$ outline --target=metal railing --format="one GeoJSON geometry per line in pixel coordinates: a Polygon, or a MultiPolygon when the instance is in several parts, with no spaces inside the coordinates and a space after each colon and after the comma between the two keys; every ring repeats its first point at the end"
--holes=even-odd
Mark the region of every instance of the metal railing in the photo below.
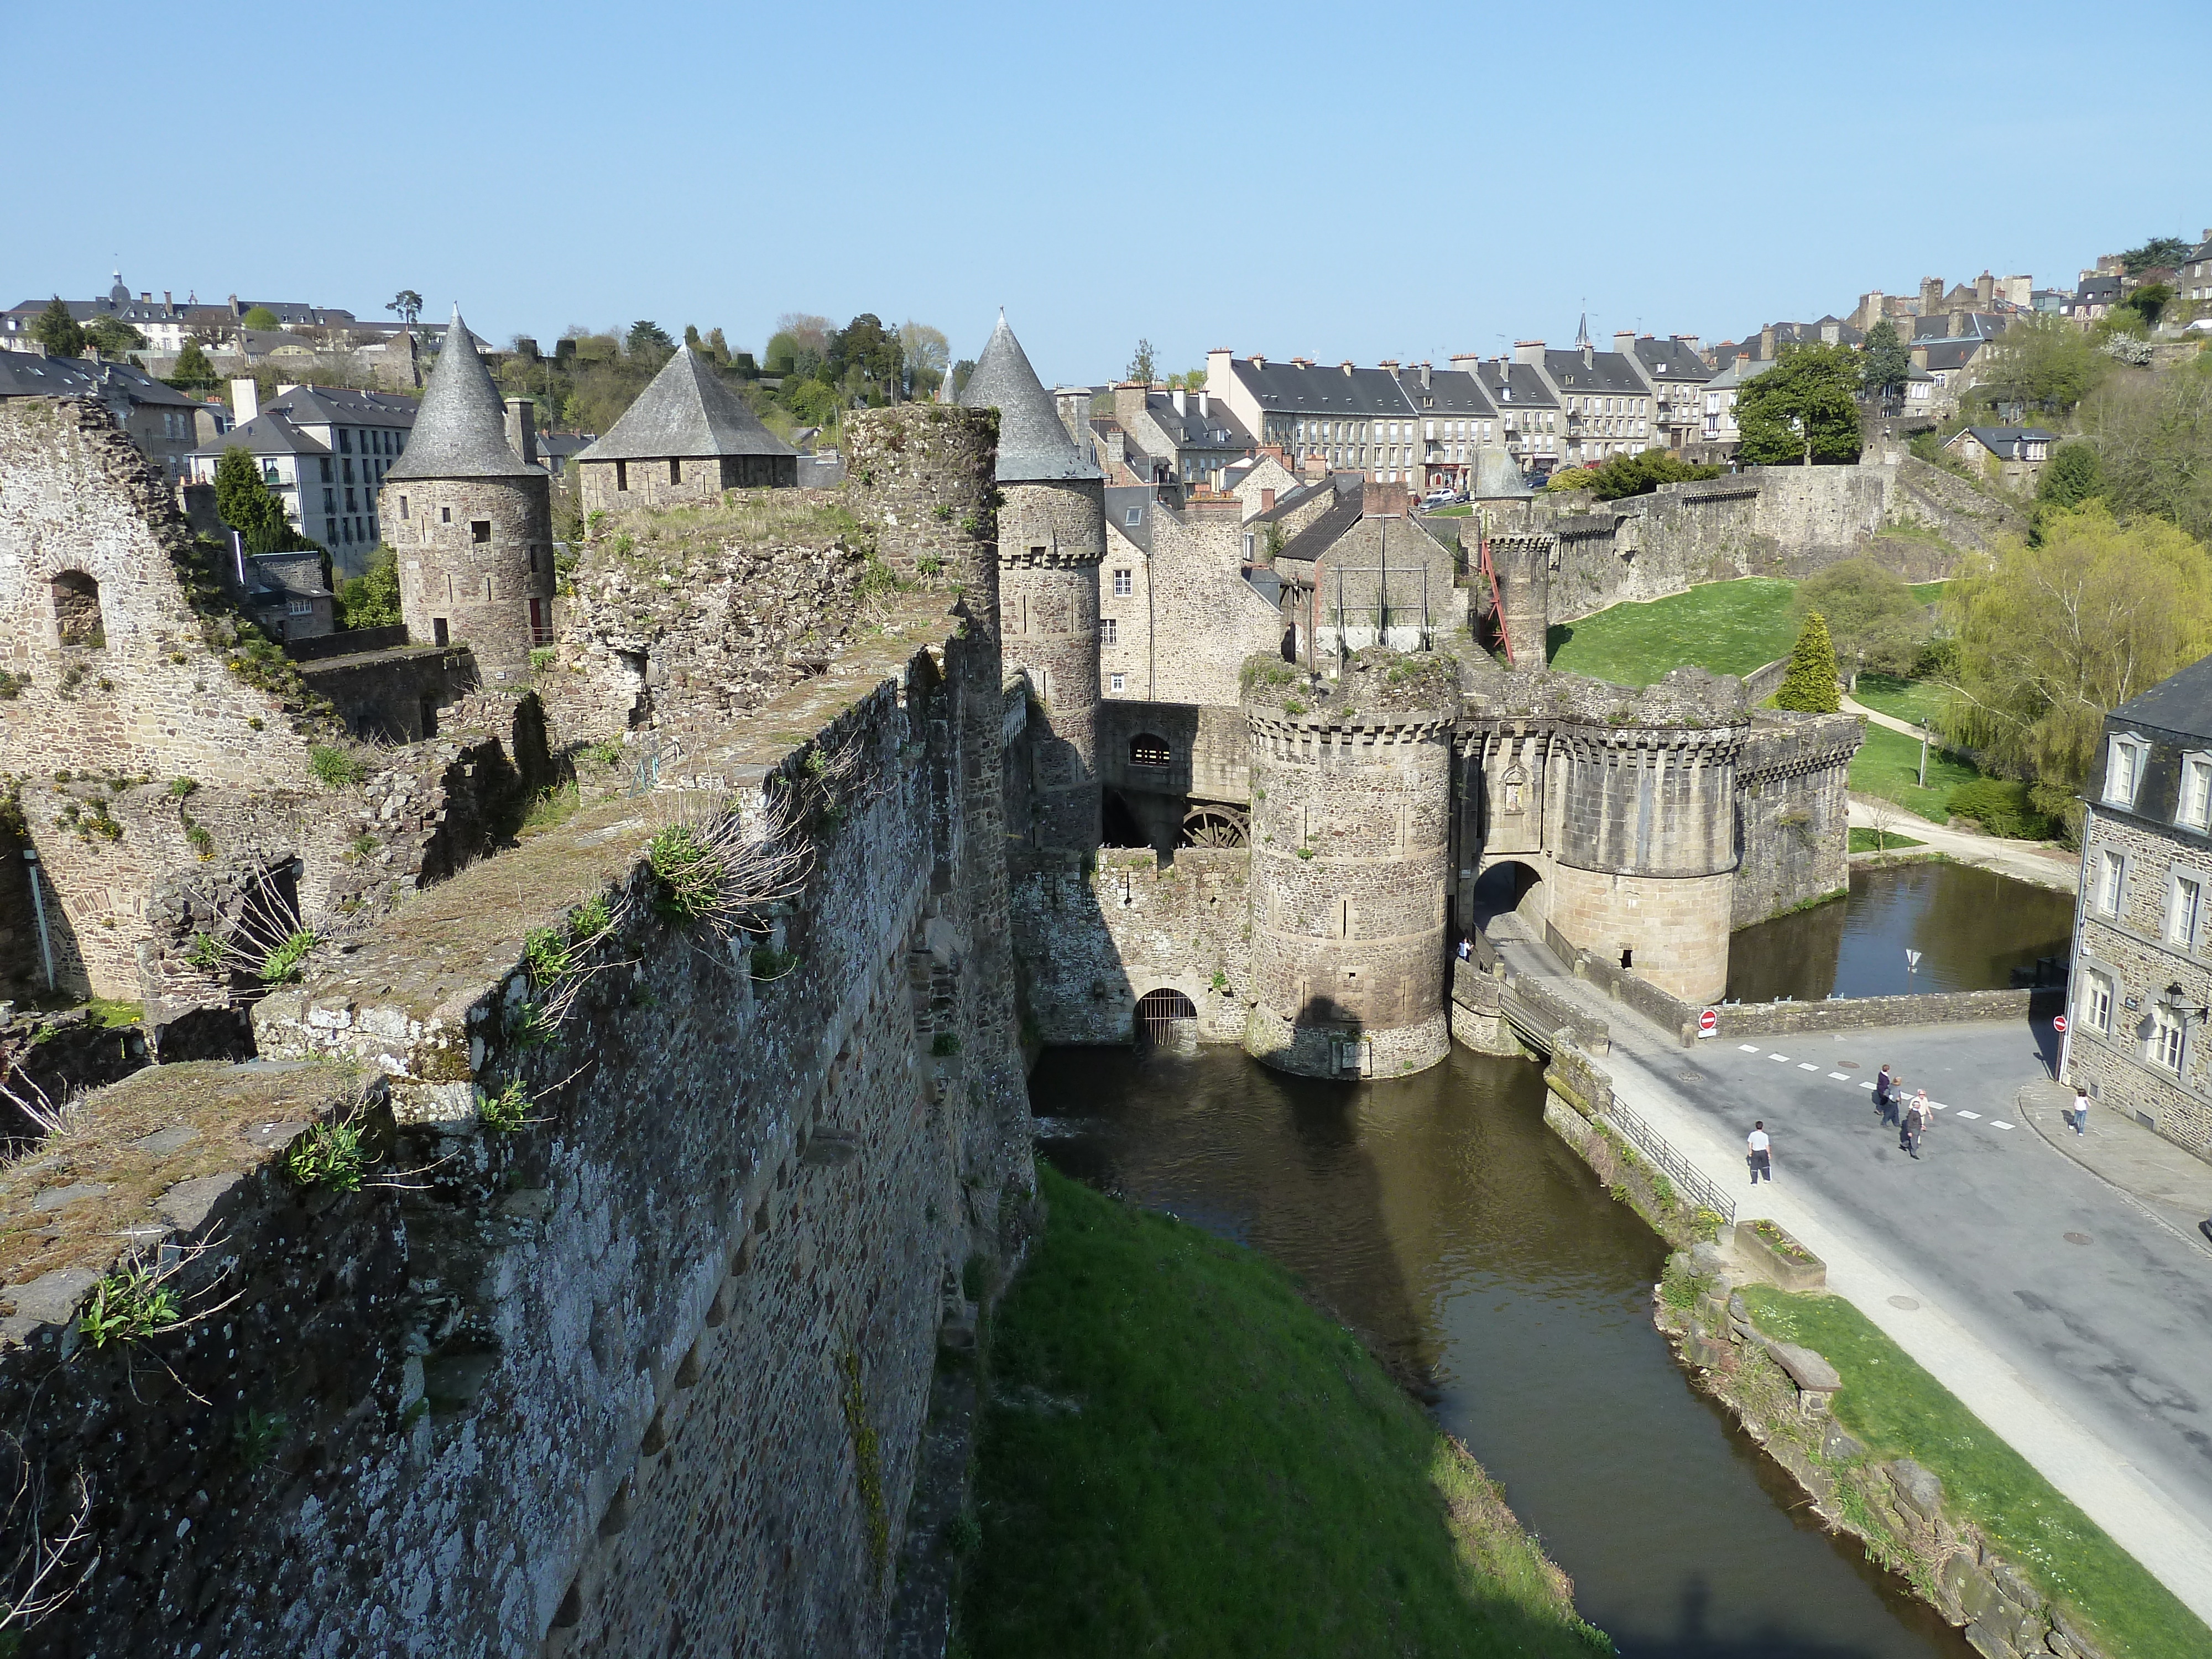
{"type": "Polygon", "coordinates": [[[1714,1183],[1625,1104],[1617,1092],[1613,1092],[1606,1120],[1674,1182],[1680,1193],[1693,1206],[1711,1210],[1722,1217],[1724,1226],[1735,1224],[1735,1205],[1714,1183]]]}

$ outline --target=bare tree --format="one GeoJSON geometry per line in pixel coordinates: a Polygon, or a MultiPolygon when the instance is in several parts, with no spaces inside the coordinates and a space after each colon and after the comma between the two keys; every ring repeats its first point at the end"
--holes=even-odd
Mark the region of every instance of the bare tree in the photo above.
{"type": "Polygon", "coordinates": [[[41,1474],[13,1436],[0,1436],[0,1458],[14,1464],[14,1475],[4,1511],[0,1513],[0,1534],[16,1541],[0,1583],[0,1639],[11,1644],[68,1601],[99,1563],[96,1551],[85,1559],[82,1547],[88,1538],[91,1503],[88,1486],[81,1471],[72,1473],[66,1480],[58,1514],[52,1513],[41,1474]]]}

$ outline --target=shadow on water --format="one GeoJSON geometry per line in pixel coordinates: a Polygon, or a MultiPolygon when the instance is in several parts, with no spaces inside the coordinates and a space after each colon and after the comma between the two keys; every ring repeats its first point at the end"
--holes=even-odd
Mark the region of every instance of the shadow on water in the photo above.
{"type": "Polygon", "coordinates": [[[1727,997],[1741,1001],[1766,1001],[1784,996],[1801,1000],[2007,988],[2015,968],[2032,969],[2039,958],[2067,957],[2073,919],[2072,896],[1971,866],[1934,862],[1851,871],[1847,897],[1739,929],[1731,937],[1727,997]],[[1908,972],[1907,950],[1922,953],[1917,969],[1908,972]]]}
{"type": "Polygon", "coordinates": [[[1543,1088],[1535,1066],[1454,1050],[1445,1063],[1416,1077],[1364,1085],[1283,1076],[1220,1048],[1186,1057],[1094,1049],[1048,1050],[1030,1083],[1045,1152],[1065,1171],[1257,1248],[1302,1278],[1313,1295],[1376,1344],[1401,1371],[1419,1375],[1440,1423],[1464,1438],[1576,1583],[1577,1606],[1634,1659],[1884,1659],[1966,1653],[1963,1641],[1812,1520],[1795,1487],[1684,1376],[1650,1321],[1650,1291],[1665,1249],[1540,1122],[1543,1088]]]}

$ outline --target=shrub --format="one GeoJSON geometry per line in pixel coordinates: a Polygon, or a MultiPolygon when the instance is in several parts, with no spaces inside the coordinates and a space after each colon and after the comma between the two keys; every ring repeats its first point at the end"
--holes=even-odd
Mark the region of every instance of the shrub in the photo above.
{"type": "Polygon", "coordinates": [[[263,983],[271,985],[296,980],[301,976],[301,964],[318,942],[315,933],[305,929],[296,931],[266,954],[258,972],[263,983]]]}
{"type": "Polygon", "coordinates": [[[2051,821],[2033,806],[2029,785],[2022,781],[1983,777],[1959,786],[1951,791],[1947,804],[1951,816],[1973,818],[1994,836],[2020,839],[2046,839],[2051,833],[2051,821]]]}
{"type": "Polygon", "coordinates": [[[292,1146],[286,1156],[286,1169],[293,1182],[304,1188],[325,1188],[336,1192],[357,1192],[371,1161],[358,1124],[337,1121],[314,1125],[292,1146]]]}
{"type": "Polygon", "coordinates": [[[198,785],[195,780],[188,776],[181,776],[172,781],[168,787],[168,793],[173,797],[180,800],[187,798],[198,790],[198,785]]]}
{"type": "Polygon", "coordinates": [[[665,917],[681,921],[694,921],[711,913],[719,899],[720,861],[688,823],[668,824],[653,836],[647,848],[648,861],[659,882],[653,908],[665,917]]]}
{"type": "Polygon", "coordinates": [[[203,971],[215,972],[223,965],[223,952],[221,945],[206,933],[196,933],[192,945],[185,952],[184,958],[188,964],[203,971]]]}
{"type": "Polygon", "coordinates": [[[310,768],[315,777],[326,787],[333,789],[349,787],[360,782],[366,774],[366,767],[359,758],[346,750],[333,745],[318,744],[310,749],[310,768]]]}
{"type": "Polygon", "coordinates": [[[480,1118],[487,1129],[503,1133],[517,1133],[528,1123],[528,1109],[531,1103],[520,1079],[513,1079],[495,1095],[479,1091],[477,1098],[480,1118]]]}
{"type": "Polygon", "coordinates": [[[137,1340],[170,1329],[182,1322],[182,1310],[175,1292],[161,1283],[156,1273],[135,1259],[120,1264],[100,1280],[79,1324],[79,1331],[96,1348],[112,1342],[137,1340]]]}

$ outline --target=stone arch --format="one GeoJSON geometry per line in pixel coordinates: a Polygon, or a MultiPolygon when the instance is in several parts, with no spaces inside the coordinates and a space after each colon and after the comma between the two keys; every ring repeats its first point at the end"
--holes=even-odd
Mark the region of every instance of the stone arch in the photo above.
{"type": "Polygon", "coordinates": [[[1131,738],[1129,750],[1129,764],[1164,769],[1172,763],[1172,751],[1166,740],[1153,733],[1140,731],[1131,738]]]}
{"type": "Polygon", "coordinates": [[[1195,1046],[1197,1032],[1197,1008],[1189,997],[1178,989],[1165,987],[1147,993],[1139,1000],[1134,1011],[1135,1035],[1140,1042],[1157,1048],[1188,1048],[1195,1046]]]}
{"type": "Polygon", "coordinates": [[[105,647],[106,639],[98,580],[84,570],[72,568],[60,571],[52,578],[51,589],[58,642],[66,647],[105,647]]]}
{"type": "Polygon", "coordinates": [[[1509,859],[1489,864],[1475,884],[1473,895],[1473,918],[1476,926],[1484,927],[1498,917],[1511,915],[1520,916],[1533,936],[1540,938],[1548,911],[1550,896],[1543,869],[1534,863],[1509,859]]]}

